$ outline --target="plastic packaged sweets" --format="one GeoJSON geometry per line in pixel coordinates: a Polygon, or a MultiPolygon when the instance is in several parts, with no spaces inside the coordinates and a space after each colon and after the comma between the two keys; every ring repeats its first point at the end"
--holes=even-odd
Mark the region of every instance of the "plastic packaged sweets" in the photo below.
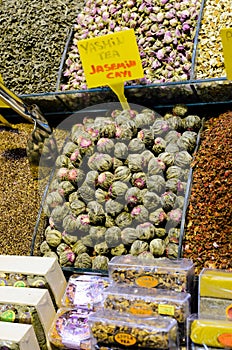
{"type": "Polygon", "coordinates": [[[130,315],[109,310],[102,309],[89,315],[89,322],[92,338],[92,345],[99,345],[128,348],[133,346],[133,349],[141,348],[152,349],[165,349],[174,350],[178,349],[179,345],[178,333],[176,320],[169,317],[153,317],[147,318],[130,315]]]}
{"type": "Polygon", "coordinates": [[[110,281],[108,277],[104,277],[91,275],[83,275],[73,274],[69,278],[65,292],[63,296],[62,301],[63,306],[76,306],[88,309],[92,309],[96,308],[102,304],[103,298],[103,290],[110,285],[110,281]]]}
{"type": "Polygon", "coordinates": [[[61,299],[66,287],[67,283],[65,277],[59,264],[56,258],[48,257],[25,256],[7,255],[0,255],[0,286],[30,287],[35,288],[47,288],[56,307],[61,306],[61,299]]]}
{"type": "Polygon", "coordinates": [[[199,291],[198,308],[199,312],[202,317],[212,317],[225,319],[232,320],[232,271],[223,270],[219,269],[212,269],[204,268],[201,272],[199,276],[199,291]]]}
{"type": "Polygon", "coordinates": [[[113,257],[109,263],[109,276],[116,284],[126,284],[131,286],[133,285],[146,288],[155,288],[166,289],[178,292],[191,292],[192,288],[194,273],[194,265],[192,261],[188,259],[171,259],[165,258],[143,259],[137,256],[125,255],[126,256],[113,257]]]}
{"type": "Polygon", "coordinates": [[[194,315],[189,316],[187,320],[187,330],[188,334],[187,343],[188,349],[202,349],[200,348],[207,349],[232,349],[232,325],[231,321],[218,319],[208,318],[204,318],[196,314],[192,314],[194,315]]]}
{"type": "Polygon", "coordinates": [[[19,324],[7,322],[1,322],[0,320],[0,349],[3,350],[40,350],[40,348],[37,340],[35,334],[33,327],[31,325],[23,324],[19,324]]]}
{"type": "Polygon", "coordinates": [[[90,331],[89,327],[88,320],[90,314],[89,310],[80,309],[76,308],[64,308],[66,307],[58,309],[56,316],[50,329],[48,335],[50,341],[56,348],[63,349],[81,349],[90,350],[91,348],[90,331]]]}

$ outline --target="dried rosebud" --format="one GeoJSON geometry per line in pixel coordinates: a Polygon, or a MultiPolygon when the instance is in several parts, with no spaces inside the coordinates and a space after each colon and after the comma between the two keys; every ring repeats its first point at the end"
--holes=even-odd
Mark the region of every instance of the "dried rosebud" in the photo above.
{"type": "Polygon", "coordinates": [[[71,164],[72,164],[76,167],[80,166],[82,161],[82,157],[80,152],[77,148],[70,156],[70,158],[71,164]]]}

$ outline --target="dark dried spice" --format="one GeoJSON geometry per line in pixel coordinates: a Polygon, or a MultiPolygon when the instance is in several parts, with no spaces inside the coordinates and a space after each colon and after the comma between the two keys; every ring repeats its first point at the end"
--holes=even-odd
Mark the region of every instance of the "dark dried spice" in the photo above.
{"type": "Polygon", "coordinates": [[[201,143],[192,163],[193,167],[193,178],[192,187],[186,219],[184,244],[183,249],[183,255],[194,260],[196,267],[197,273],[204,267],[218,268],[232,270],[231,252],[232,232],[231,228],[232,220],[232,202],[231,190],[232,186],[231,155],[232,142],[231,138],[232,132],[232,112],[229,111],[215,118],[211,118],[206,122],[204,130],[201,135],[201,143]]]}

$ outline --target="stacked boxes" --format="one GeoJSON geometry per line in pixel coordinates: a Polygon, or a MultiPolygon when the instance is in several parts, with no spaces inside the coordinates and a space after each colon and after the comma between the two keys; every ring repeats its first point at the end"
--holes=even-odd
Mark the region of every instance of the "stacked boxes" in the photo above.
{"type": "Polygon", "coordinates": [[[23,324],[18,324],[6,322],[0,322],[0,349],[8,350],[6,349],[23,350],[40,350],[40,348],[37,340],[35,334],[33,327],[31,325],[23,324]]]}
{"type": "Polygon", "coordinates": [[[232,349],[232,272],[218,269],[210,269],[204,268],[201,272],[199,276],[198,307],[198,315],[192,315],[188,318],[188,322],[187,326],[188,330],[188,349],[194,350],[203,349],[232,349]]]}
{"type": "Polygon", "coordinates": [[[142,259],[138,257],[129,255],[114,257],[109,263],[109,276],[112,283],[109,287],[104,290],[104,308],[98,312],[92,313],[89,317],[89,322],[93,339],[92,346],[96,349],[117,349],[133,345],[133,350],[142,348],[147,349],[180,349],[180,343],[185,340],[186,324],[187,317],[190,315],[190,294],[193,282],[194,272],[194,267],[192,261],[185,259],[171,260],[166,258],[142,259]]]}

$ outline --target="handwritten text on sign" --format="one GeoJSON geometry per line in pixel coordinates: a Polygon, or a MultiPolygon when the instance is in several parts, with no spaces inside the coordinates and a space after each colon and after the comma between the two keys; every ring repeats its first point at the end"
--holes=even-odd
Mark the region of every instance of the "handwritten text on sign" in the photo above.
{"type": "Polygon", "coordinates": [[[89,88],[107,85],[116,84],[123,81],[142,78],[144,75],[141,61],[134,31],[132,29],[114,33],[98,37],[82,40],[77,43],[88,86],[89,88]]]}
{"type": "Polygon", "coordinates": [[[232,28],[225,28],[221,29],[220,33],[222,41],[223,47],[224,60],[227,77],[228,80],[232,80],[232,28]]]}

